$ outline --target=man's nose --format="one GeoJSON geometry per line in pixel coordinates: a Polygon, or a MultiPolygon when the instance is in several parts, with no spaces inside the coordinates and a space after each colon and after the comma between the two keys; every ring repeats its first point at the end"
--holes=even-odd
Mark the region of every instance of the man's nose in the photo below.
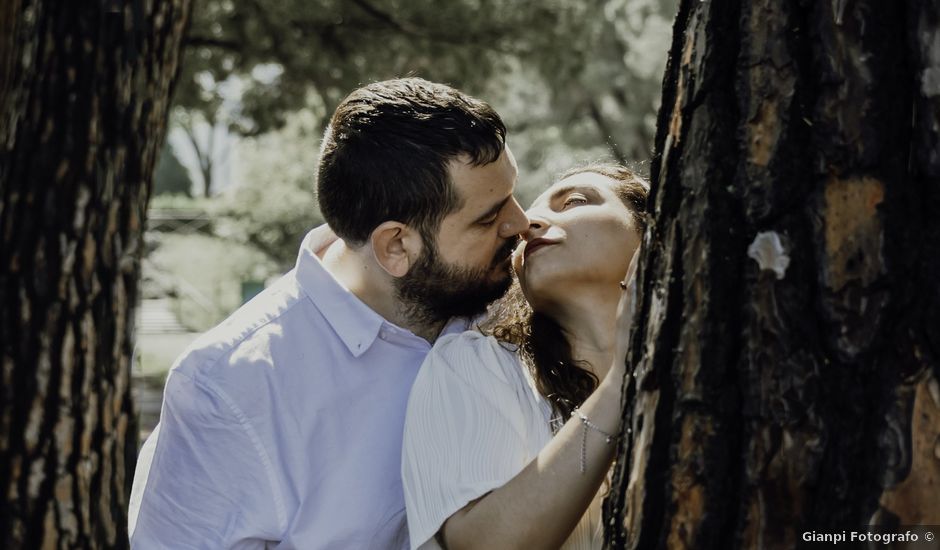
{"type": "Polygon", "coordinates": [[[526,231],[530,224],[530,221],[516,199],[513,197],[509,206],[508,216],[500,226],[500,237],[505,238],[510,238],[521,234],[526,231]]]}

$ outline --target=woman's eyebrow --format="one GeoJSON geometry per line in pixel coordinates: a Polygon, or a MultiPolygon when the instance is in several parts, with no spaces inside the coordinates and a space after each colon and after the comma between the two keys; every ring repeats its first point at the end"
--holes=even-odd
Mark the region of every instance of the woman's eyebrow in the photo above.
{"type": "Polygon", "coordinates": [[[555,202],[561,197],[566,195],[574,191],[581,191],[596,197],[598,192],[590,186],[578,185],[570,185],[560,188],[551,194],[549,202],[555,202]]]}

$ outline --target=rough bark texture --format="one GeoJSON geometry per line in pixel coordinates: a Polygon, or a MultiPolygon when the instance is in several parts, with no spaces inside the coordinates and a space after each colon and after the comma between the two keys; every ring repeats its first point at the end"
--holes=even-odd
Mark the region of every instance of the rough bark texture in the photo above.
{"type": "Polygon", "coordinates": [[[871,523],[940,524],[940,129],[940,5],[934,0],[684,0],[680,6],[664,88],[652,173],[651,222],[645,238],[639,283],[643,296],[629,360],[635,367],[627,381],[623,431],[613,487],[606,508],[609,543],[618,548],[793,548],[804,530],[838,531],[871,523]],[[750,245],[766,245],[749,256],[750,245]]]}
{"type": "Polygon", "coordinates": [[[179,47],[188,13],[189,0],[90,2],[9,0],[0,9],[0,212],[0,503],[0,548],[126,548],[127,501],[138,442],[130,385],[134,311],[137,298],[142,230],[155,156],[163,139],[169,98],[177,70],[179,47]]]}

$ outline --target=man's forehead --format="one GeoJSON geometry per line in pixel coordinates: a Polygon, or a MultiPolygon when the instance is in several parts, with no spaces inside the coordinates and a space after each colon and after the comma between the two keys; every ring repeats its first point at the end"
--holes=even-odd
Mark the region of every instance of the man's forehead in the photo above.
{"type": "Polygon", "coordinates": [[[517,162],[507,144],[500,153],[498,157],[492,161],[484,164],[474,163],[473,159],[468,153],[461,153],[449,160],[449,169],[453,171],[468,171],[478,169],[510,169],[514,172],[517,172],[517,162]]]}
{"type": "Polygon", "coordinates": [[[453,183],[462,203],[471,206],[475,203],[490,202],[497,196],[501,197],[512,192],[518,172],[515,162],[508,150],[506,148],[496,161],[483,165],[475,165],[471,163],[469,157],[458,158],[450,161],[450,170],[453,183]]]}

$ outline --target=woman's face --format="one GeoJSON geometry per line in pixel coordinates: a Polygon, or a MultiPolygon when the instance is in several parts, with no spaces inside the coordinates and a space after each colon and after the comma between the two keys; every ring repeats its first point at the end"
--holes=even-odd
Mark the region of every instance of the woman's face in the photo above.
{"type": "Polygon", "coordinates": [[[513,264],[527,299],[535,309],[552,302],[563,301],[567,296],[595,285],[605,285],[618,291],[640,239],[632,213],[615,192],[618,181],[592,171],[572,175],[554,184],[535,200],[527,213],[531,223],[513,257],[513,264]]]}

